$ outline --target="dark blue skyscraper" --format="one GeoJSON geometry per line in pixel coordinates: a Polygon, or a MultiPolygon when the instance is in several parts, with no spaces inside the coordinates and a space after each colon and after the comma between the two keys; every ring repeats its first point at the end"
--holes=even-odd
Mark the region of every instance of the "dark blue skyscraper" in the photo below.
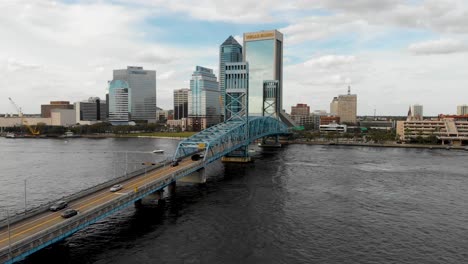
{"type": "Polygon", "coordinates": [[[223,43],[220,47],[219,66],[219,88],[221,93],[222,101],[222,108],[221,113],[224,113],[225,91],[226,88],[225,83],[225,64],[232,62],[243,62],[242,47],[234,38],[235,37],[229,36],[223,43]]]}

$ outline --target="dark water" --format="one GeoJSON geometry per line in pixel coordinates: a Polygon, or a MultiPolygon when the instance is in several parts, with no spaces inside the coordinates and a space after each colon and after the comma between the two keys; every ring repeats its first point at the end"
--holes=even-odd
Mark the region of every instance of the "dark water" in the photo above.
{"type": "MultiPolygon", "coordinates": [[[[208,170],[210,177],[207,185],[178,185],[176,196],[167,198],[164,207],[149,206],[142,209],[128,208],[76,234],[62,243],[55,245],[28,258],[24,263],[405,263],[468,263],[468,152],[352,147],[292,145],[278,151],[256,152],[257,162],[246,166],[214,164],[208,170]]],[[[109,139],[94,142],[94,147],[100,150],[122,148],[145,151],[154,147],[156,141],[139,139],[123,141],[109,139]]],[[[177,143],[165,142],[167,149],[177,143]]]]}

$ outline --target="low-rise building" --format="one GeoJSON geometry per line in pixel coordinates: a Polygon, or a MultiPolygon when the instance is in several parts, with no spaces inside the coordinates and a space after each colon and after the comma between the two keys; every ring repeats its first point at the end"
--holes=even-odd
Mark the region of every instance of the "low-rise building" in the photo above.
{"type": "Polygon", "coordinates": [[[76,120],[75,110],[73,109],[52,109],[51,112],[51,125],[54,126],[66,126],[66,127],[75,125],[77,123],[76,120]]]}
{"type": "Polygon", "coordinates": [[[324,125],[320,125],[320,129],[319,127],[320,132],[331,132],[342,133],[346,133],[347,131],[347,125],[343,125],[335,123],[329,123],[331,124],[324,125]]]}
{"type": "Polygon", "coordinates": [[[458,119],[445,117],[435,120],[420,120],[398,121],[397,124],[397,133],[402,141],[410,141],[418,139],[419,137],[424,138],[435,137],[443,144],[449,144],[460,145],[468,143],[468,121],[462,121],[460,116],[458,119]]]}
{"type": "Polygon", "coordinates": [[[47,104],[41,105],[41,117],[44,118],[50,118],[51,116],[51,110],[56,109],[74,109],[74,106],[68,101],[50,101],[50,104],[47,104]]]}
{"type": "Polygon", "coordinates": [[[332,123],[336,123],[339,124],[340,122],[340,117],[338,116],[320,116],[320,125],[327,125],[332,123]]]}
{"type": "Polygon", "coordinates": [[[175,130],[179,129],[178,128],[182,131],[186,131],[187,129],[187,118],[180,118],[182,119],[174,120],[167,120],[167,125],[170,129],[175,130]]]}

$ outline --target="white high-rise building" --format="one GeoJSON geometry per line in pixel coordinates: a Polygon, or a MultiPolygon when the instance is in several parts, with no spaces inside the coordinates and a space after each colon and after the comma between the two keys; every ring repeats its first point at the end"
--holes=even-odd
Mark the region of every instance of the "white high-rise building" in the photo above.
{"type": "Polygon", "coordinates": [[[457,106],[457,115],[468,115],[468,105],[464,104],[466,105],[461,105],[457,106]]]}
{"type": "Polygon", "coordinates": [[[423,106],[418,104],[416,104],[411,106],[411,116],[413,119],[414,120],[423,120],[423,106]]]}

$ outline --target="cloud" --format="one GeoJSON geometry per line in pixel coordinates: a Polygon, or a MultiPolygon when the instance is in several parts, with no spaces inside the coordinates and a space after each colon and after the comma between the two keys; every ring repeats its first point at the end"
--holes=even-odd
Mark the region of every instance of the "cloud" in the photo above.
{"type": "Polygon", "coordinates": [[[12,72],[30,70],[34,70],[39,69],[43,66],[37,64],[27,63],[23,61],[18,60],[13,58],[9,58],[7,61],[7,64],[6,69],[8,72],[12,72]]]}
{"type": "Polygon", "coordinates": [[[409,51],[414,54],[419,55],[446,54],[464,52],[468,52],[468,45],[458,40],[450,39],[441,39],[437,40],[433,40],[422,42],[411,44],[408,48],[409,51]]]}
{"type": "Polygon", "coordinates": [[[304,63],[305,66],[315,67],[326,68],[335,67],[339,67],[348,64],[350,64],[356,61],[356,57],[354,56],[338,55],[326,55],[318,58],[309,60],[305,62],[304,63]]]}

